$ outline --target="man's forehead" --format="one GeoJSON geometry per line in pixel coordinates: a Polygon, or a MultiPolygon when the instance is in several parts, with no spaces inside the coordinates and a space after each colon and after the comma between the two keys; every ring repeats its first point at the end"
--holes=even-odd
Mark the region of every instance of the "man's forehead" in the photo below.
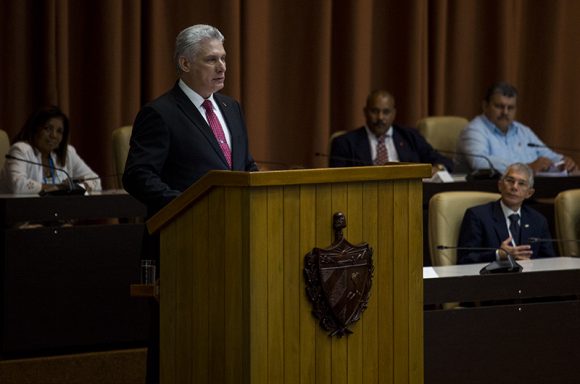
{"type": "Polygon", "coordinates": [[[509,170],[506,175],[505,178],[509,177],[519,181],[519,180],[524,181],[528,181],[528,177],[526,173],[522,171],[516,170],[509,170]]]}
{"type": "Polygon", "coordinates": [[[495,93],[491,96],[490,101],[493,102],[500,102],[506,104],[516,104],[517,100],[515,96],[512,97],[506,96],[501,93],[495,93]]]}

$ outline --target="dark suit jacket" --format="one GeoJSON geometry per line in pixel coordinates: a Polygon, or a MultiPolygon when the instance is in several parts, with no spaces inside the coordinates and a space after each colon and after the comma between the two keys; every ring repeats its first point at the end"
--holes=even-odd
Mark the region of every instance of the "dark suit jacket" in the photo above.
{"type": "MultiPolygon", "coordinates": [[[[466,211],[462,223],[458,243],[459,247],[487,247],[498,248],[509,235],[504,214],[499,201],[493,202],[471,208],[466,211]]],[[[527,240],[531,237],[546,238],[551,238],[549,227],[546,218],[540,213],[524,204],[521,209],[520,225],[521,229],[521,244],[531,244],[533,253],[531,258],[554,257],[555,253],[552,244],[548,242],[539,242],[531,243],[527,240]]],[[[496,260],[495,251],[458,251],[458,264],[491,262],[496,260]]]]}
{"type": "MultiPolygon", "coordinates": [[[[453,169],[453,161],[435,151],[429,143],[414,129],[393,125],[393,138],[400,162],[428,163],[433,164],[442,164],[451,172],[453,169]]],[[[343,167],[373,165],[369,140],[364,126],[335,138],[332,142],[329,163],[330,167],[343,167]]]]}
{"type": "MultiPolygon", "coordinates": [[[[170,91],[143,107],[137,116],[133,126],[129,152],[123,177],[123,183],[126,190],[148,206],[150,216],[211,170],[229,170],[227,162],[211,129],[201,114],[176,83],[170,91]]],[[[237,101],[224,95],[214,94],[214,98],[223,115],[231,134],[232,169],[238,171],[253,171],[258,169],[249,151],[246,125],[241,107],[237,101]]]]}

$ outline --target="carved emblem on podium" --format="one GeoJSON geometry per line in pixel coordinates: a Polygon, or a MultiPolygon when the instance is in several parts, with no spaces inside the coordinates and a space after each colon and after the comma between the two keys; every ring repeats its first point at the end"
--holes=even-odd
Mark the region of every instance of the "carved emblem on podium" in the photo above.
{"type": "Polygon", "coordinates": [[[346,227],[346,219],[343,213],[339,212],[333,215],[334,241],[329,248],[315,248],[305,256],[304,267],[304,275],[306,282],[306,293],[313,306],[312,313],[319,321],[321,327],[330,332],[330,336],[336,336],[340,337],[353,332],[347,327],[359,320],[362,313],[367,307],[371,289],[373,273],[372,250],[366,242],[356,245],[350,244],[343,236],[342,230],[346,227]]]}

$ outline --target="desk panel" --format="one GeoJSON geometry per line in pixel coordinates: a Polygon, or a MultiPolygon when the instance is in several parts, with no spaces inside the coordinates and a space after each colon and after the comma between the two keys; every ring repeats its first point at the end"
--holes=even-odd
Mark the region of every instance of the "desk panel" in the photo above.
{"type": "Polygon", "coordinates": [[[424,268],[424,293],[426,308],[424,315],[425,349],[425,383],[578,383],[578,374],[574,362],[580,359],[580,258],[564,258],[542,259],[519,262],[525,270],[521,273],[498,275],[478,275],[479,271],[485,264],[424,268]],[[475,304],[454,309],[443,310],[439,304],[458,301],[476,303],[486,300],[486,305],[475,304]]]}
{"type": "Polygon", "coordinates": [[[0,197],[3,227],[0,243],[0,358],[3,359],[131,347],[144,346],[148,336],[149,308],[147,300],[131,298],[128,293],[130,284],[139,281],[141,243],[145,229],[142,223],[103,223],[98,224],[63,226],[53,224],[23,229],[9,224],[25,221],[39,222],[39,218],[50,217],[50,212],[59,212],[58,219],[74,217],[86,220],[125,217],[137,222],[142,222],[144,207],[127,195],[102,195],[98,197],[89,196],[37,198],[0,197]],[[16,208],[26,206],[39,208],[25,215],[16,208]]]}
{"type": "Polygon", "coordinates": [[[486,384],[493,383],[549,383],[570,384],[579,382],[577,364],[580,358],[580,304],[578,300],[570,301],[521,304],[449,310],[426,311],[424,316],[425,326],[425,384],[445,383],[454,383],[486,384]]]}

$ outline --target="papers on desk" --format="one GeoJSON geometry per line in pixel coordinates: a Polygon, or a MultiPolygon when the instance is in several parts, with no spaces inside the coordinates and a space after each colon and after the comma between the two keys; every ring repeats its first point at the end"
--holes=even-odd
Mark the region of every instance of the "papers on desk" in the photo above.
{"type": "Polygon", "coordinates": [[[433,267],[424,267],[423,270],[423,278],[426,279],[430,278],[434,278],[438,277],[438,275],[435,271],[433,267]]]}
{"type": "Polygon", "coordinates": [[[565,169],[564,165],[564,161],[559,161],[559,162],[552,164],[548,170],[542,172],[538,172],[535,176],[542,177],[566,177],[569,175],[567,170],[565,169]]]}
{"type": "Polygon", "coordinates": [[[569,176],[568,172],[565,170],[563,171],[557,171],[553,172],[549,171],[543,172],[538,172],[536,175],[536,177],[565,177],[569,176]]]}
{"type": "Polygon", "coordinates": [[[430,178],[423,179],[424,182],[445,183],[449,182],[453,182],[455,181],[448,171],[446,170],[441,170],[443,171],[439,171],[436,173],[430,178]]]}

